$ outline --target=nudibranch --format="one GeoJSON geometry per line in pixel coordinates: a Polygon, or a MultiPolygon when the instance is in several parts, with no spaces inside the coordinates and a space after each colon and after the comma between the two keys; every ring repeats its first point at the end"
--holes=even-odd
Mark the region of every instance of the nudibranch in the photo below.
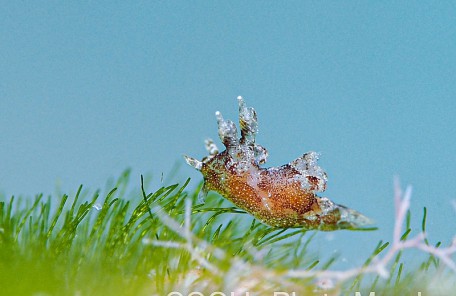
{"type": "Polygon", "coordinates": [[[316,192],[322,192],[326,190],[327,176],[325,172],[317,163],[319,155],[315,152],[308,152],[287,164],[279,167],[263,168],[259,166],[266,162],[269,152],[263,147],[255,143],[255,138],[258,131],[257,116],[255,110],[251,107],[247,107],[242,97],[238,97],[239,107],[239,119],[241,135],[239,140],[236,125],[230,120],[225,120],[220,112],[215,113],[218,124],[218,133],[221,140],[226,149],[221,153],[211,139],[206,140],[205,145],[209,155],[201,161],[184,155],[187,163],[202,173],[204,180],[202,191],[204,195],[211,190],[217,192],[240,208],[248,212],[264,223],[274,227],[299,227],[327,231],[342,229],[357,229],[371,223],[368,218],[356,211],[335,203],[325,197],[318,197],[316,192]]]}

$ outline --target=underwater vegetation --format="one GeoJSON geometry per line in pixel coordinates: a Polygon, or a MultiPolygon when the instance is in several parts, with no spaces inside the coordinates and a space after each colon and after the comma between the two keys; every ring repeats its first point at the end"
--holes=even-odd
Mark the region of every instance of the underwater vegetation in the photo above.
{"type": "Polygon", "coordinates": [[[272,295],[279,291],[293,295],[353,295],[357,292],[368,295],[371,290],[378,295],[443,295],[452,295],[456,286],[455,267],[456,239],[449,243],[431,243],[426,237],[427,210],[422,217],[422,232],[412,235],[410,209],[411,187],[402,192],[397,182],[395,186],[395,221],[393,238],[389,241],[381,240],[372,246],[372,253],[362,265],[344,270],[333,269],[332,265],[341,258],[322,259],[312,238],[319,232],[296,228],[287,229],[271,227],[254,218],[215,193],[210,193],[205,204],[198,203],[198,190],[186,190],[186,184],[163,186],[149,192],[150,182],[146,180],[128,192],[130,175],[128,171],[119,178],[112,191],[90,193],[80,187],[74,196],[45,197],[38,195],[33,199],[0,196],[0,295],[180,295],[188,295],[194,291],[208,296],[217,291],[229,295],[272,295]],[[415,256],[413,264],[404,260],[404,252],[411,249],[421,250],[424,256],[415,256]]]}

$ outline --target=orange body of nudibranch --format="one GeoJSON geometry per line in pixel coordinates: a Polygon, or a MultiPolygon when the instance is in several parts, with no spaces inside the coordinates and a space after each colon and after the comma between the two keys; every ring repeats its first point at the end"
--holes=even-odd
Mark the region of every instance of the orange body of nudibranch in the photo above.
{"type": "Polygon", "coordinates": [[[317,196],[316,192],[323,192],[326,188],[327,175],[317,164],[318,156],[317,152],[309,152],[289,163],[280,167],[260,168],[261,164],[265,163],[268,155],[265,148],[255,143],[255,137],[258,130],[256,113],[254,109],[246,107],[242,97],[238,97],[239,103],[239,118],[242,138],[238,139],[236,125],[231,120],[224,120],[220,112],[216,112],[220,139],[227,149],[219,153],[215,144],[210,140],[206,140],[206,147],[210,155],[201,161],[185,156],[187,163],[200,171],[204,177],[203,192],[214,190],[241,208],[245,210],[266,224],[276,227],[302,227],[306,229],[333,230],[342,229],[356,229],[370,223],[369,219],[356,211],[334,203],[326,198],[317,196]]]}

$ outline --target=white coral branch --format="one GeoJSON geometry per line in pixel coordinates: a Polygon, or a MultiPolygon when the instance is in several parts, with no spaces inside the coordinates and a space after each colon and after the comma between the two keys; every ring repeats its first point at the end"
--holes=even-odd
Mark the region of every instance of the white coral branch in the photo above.
{"type": "Polygon", "coordinates": [[[207,260],[204,255],[209,252],[213,253],[216,257],[220,258],[225,256],[223,251],[194,236],[191,230],[191,200],[186,198],[185,205],[185,212],[184,225],[182,226],[175,220],[165,213],[160,207],[155,207],[152,209],[163,223],[174,232],[180,236],[185,240],[185,243],[179,243],[172,241],[155,240],[148,238],[142,239],[144,244],[160,247],[185,249],[191,254],[192,258],[196,261],[203,267],[215,273],[220,272],[218,268],[207,260]]]}

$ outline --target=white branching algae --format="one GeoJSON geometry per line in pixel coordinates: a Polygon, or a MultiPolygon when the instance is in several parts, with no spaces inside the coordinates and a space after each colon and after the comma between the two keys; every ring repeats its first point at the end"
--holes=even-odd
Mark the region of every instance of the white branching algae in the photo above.
{"type": "Polygon", "coordinates": [[[319,154],[315,152],[309,152],[285,165],[278,167],[263,168],[259,167],[266,162],[268,155],[267,149],[255,143],[255,138],[258,131],[257,116],[255,110],[251,107],[247,107],[242,97],[238,97],[239,105],[239,120],[241,135],[239,140],[236,125],[230,120],[225,120],[220,112],[216,112],[219,136],[226,149],[221,152],[211,140],[206,140],[206,149],[210,154],[201,161],[185,156],[186,162],[203,174],[204,180],[203,192],[214,190],[241,208],[247,211],[263,222],[274,227],[299,227],[329,231],[341,229],[356,229],[370,224],[370,220],[355,210],[336,204],[326,197],[319,197],[316,193],[326,191],[327,176],[325,172],[317,163],[319,154]]]}

